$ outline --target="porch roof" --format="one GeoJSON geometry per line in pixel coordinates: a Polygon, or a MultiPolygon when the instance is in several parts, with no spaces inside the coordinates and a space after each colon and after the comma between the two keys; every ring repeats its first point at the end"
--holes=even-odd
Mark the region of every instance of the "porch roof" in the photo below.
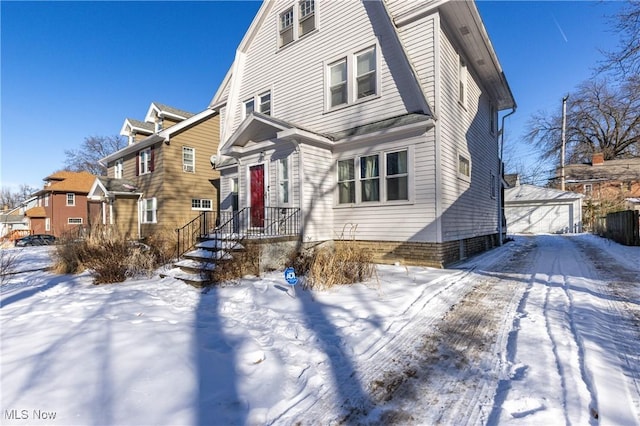
{"type": "Polygon", "coordinates": [[[118,179],[101,176],[97,177],[88,195],[91,199],[102,198],[103,196],[116,195],[138,195],[142,193],[131,181],[124,179],[118,179]]]}

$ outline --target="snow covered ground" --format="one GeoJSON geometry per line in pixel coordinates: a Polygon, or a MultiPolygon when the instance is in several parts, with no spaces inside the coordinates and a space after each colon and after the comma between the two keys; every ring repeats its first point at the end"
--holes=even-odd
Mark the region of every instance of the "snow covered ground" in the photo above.
{"type": "Polygon", "coordinates": [[[319,293],[290,287],[280,272],[243,280],[238,285],[215,288],[205,293],[173,279],[156,277],[111,285],[93,286],[89,275],[61,276],[38,270],[49,262],[49,247],[14,249],[22,273],[6,276],[0,292],[1,357],[0,361],[1,423],[77,425],[378,424],[640,424],[640,247],[626,247],[589,235],[567,236],[544,235],[533,237],[518,236],[513,242],[447,270],[397,266],[378,266],[376,280],[319,293]]]}

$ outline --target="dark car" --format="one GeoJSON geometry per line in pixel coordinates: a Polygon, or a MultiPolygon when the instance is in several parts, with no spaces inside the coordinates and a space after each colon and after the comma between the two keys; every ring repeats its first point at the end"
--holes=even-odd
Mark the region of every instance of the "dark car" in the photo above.
{"type": "Polygon", "coordinates": [[[33,246],[37,246],[55,244],[56,240],[56,237],[52,235],[42,234],[34,234],[36,235],[31,235],[15,240],[15,246],[18,247],[33,246]]]}

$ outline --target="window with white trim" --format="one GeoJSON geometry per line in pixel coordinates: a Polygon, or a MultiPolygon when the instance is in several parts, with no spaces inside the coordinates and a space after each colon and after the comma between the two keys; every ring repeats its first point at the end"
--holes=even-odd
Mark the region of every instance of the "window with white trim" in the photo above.
{"type": "Polygon", "coordinates": [[[44,207],[48,207],[49,205],[49,195],[48,193],[44,195],[44,207]]]}
{"type": "Polygon", "coordinates": [[[75,194],[73,193],[67,193],[66,196],[66,205],[69,206],[75,206],[75,194]]]}
{"type": "Polygon", "coordinates": [[[117,179],[121,179],[123,176],[123,164],[124,162],[122,158],[115,160],[114,171],[114,177],[117,179]]]}
{"type": "Polygon", "coordinates": [[[492,135],[496,134],[497,126],[497,114],[496,107],[492,104],[490,104],[490,132],[492,135]]]}
{"type": "Polygon", "coordinates": [[[408,159],[407,150],[392,152],[386,154],[386,199],[389,201],[408,200],[408,159]]]}
{"type": "Polygon", "coordinates": [[[334,63],[329,65],[329,94],[330,99],[329,103],[330,107],[339,106],[348,102],[347,80],[347,64],[346,57],[334,63]]]}
{"type": "Polygon", "coordinates": [[[247,99],[243,103],[243,118],[245,118],[255,110],[256,111],[266,115],[271,115],[271,92],[269,89],[268,91],[262,92],[247,99]]]}
{"type": "Polygon", "coordinates": [[[157,198],[150,198],[148,199],[140,199],[140,211],[141,223],[157,223],[157,198]]]}
{"type": "Polygon", "coordinates": [[[289,164],[289,157],[278,160],[278,200],[280,204],[285,204],[285,205],[290,203],[290,187],[289,164]]]}
{"type": "Polygon", "coordinates": [[[326,85],[327,109],[330,109],[356,102],[379,94],[378,63],[377,48],[373,46],[341,58],[327,64],[326,77],[326,85]]]}
{"type": "Polygon", "coordinates": [[[410,186],[409,171],[409,149],[401,149],[341,160],[337,161],[337,204],[353,204],[383,202],[396,202],[409,201],[410,186]]]}
{"type": "Polygon", "coordinates": [[[299,38],[311,32],[316,28],[315,19],[315,0],[299,0],[299,38]]]}
{"type": "Polygon", "coordinates": [[[278,46],[283,47],[305,36],[317,28],[316,19],[315,0],[298,0],[297,7],[291,6],[278,15],[278,25],[279,35],[278,46]]]}
{"type": "Polygon", "coordinates": [[[45,231],[50,231],[51,229],[51,220],[48,216],[46,219],[45,217],[45,231]]]}
{"type": "Polygon", "coordinates": [[[192,205],[191,206],[192,210],[205,210],[209,211],[212,210],[212,200],[210,199],[192,199],[191,203],[192,205]]]}
{"type": "Polygon", "coordinates": [[[295,8],[291,7],[286,10],[280,14],[279,21],[280,47],[284,46],[290,43],[294,40],[293,26],[294,18],[293,20],[294,9],[295,8]]]}
{"type": "Polygon", "coordinates": [[[380,181],[379,158],[377,154],[360,158],[360,175],[361,201],[363,202],[380,201],[380,181]]]}
{"type": "Polygon", "coordinates": [[[459,152],[458,157],[458,176],[468,180],[470,178],[471,168],[471,162],[468,156],[467,156],[459,152]]]}
{"type": "Polygon", "coordinates": [[[139,154],[139,175],[150,173],[151,171],[151,148],[143,149],[139,154]]]}
{"type": "Polygon", "coordinates": [[[187,146],[183,146],[182,151],[182,156],[183,172],[190,173],[195,173],[195,149],[187,146]]]}
{"type": "Polygon", "coordinates": [[[356,98],[359,99],[376,94],[376,67],[375,48],[370,48],[355,55],[356,61],[356,98]]]}
{"type": "Polygon", "coordinates": [[[83,218],[68,218],[68,221],[67,221],[69,225],[81,225],[83,222],[83,218]]]}
{"type": "Polygon", "coordinates": [[[584,189],[584,194],[587,196],[591,196],[593,192],[593,185],[591,184],[584,184],[583,191],[584,189]]]}
{"type": "Polygon", "coordinates": [[[355,168],[353,159],[346,160],[342,160],[338,161],[338,204],[350,204],[356,202],[356,193],[355,188],[356,184],[355,179],[355,168]]]}

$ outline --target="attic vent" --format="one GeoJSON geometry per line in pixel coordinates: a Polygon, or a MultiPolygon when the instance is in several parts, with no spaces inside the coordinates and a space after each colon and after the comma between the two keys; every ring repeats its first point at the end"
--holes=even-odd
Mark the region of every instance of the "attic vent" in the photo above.
{"type": "Polygon", "coordinates": [[[468,27],[467,26],[463,26],[459,28],[461,34],[466,36],[466,35],[470,34],[470,31],[468,27]]]}

